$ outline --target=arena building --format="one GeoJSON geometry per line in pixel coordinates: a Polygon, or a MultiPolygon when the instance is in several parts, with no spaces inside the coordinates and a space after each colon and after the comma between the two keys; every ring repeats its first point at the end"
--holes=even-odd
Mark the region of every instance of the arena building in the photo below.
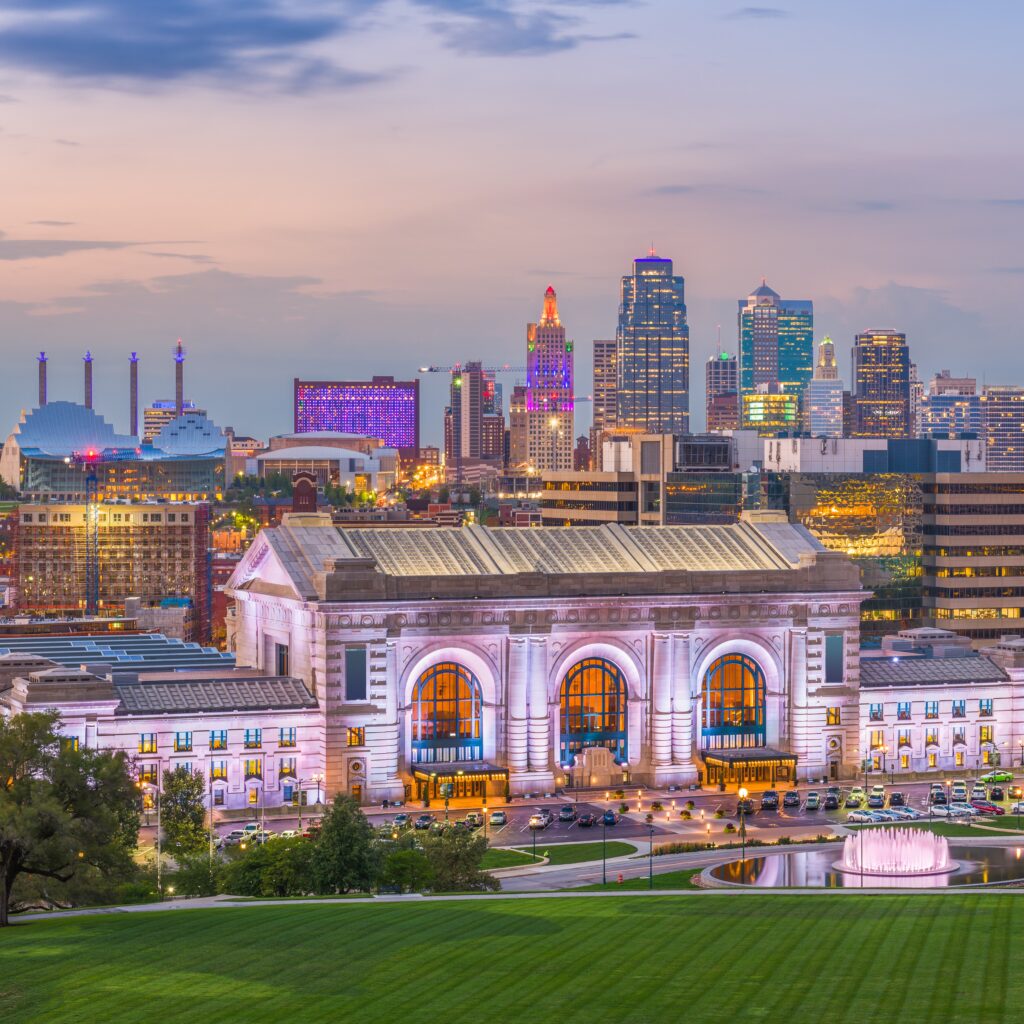
{"type": "Polygon", "coordinates": [[[228,639],[239,664],[304,680],[325,716],[326,792],[348,792],[365,802],[445,796],[478,797],[548,793],[560,786],[683,785],[698,781],[772,781],[852,775],[859,769],[859,612],[865,596],[856,568],[845,554],[827,551],[804,529],[762,512],[731,526],[626,528],[618,525],[539,531],[479,528],[379,531],[336,527],[322,514],[293,514],[258,536],[226,586],[235,606],[228,620],[228,639]]]}

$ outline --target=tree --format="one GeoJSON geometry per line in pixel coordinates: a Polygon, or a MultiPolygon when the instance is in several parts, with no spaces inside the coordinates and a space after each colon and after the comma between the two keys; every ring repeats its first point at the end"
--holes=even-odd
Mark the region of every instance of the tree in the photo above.
{"type": "Polygon", "coordinates": [[[165,770],[163,774],[163,788],[161,796],[161,811],[162,827],[167,847],[173,856],[195,854],[208,847],[209,835],[206,820],[205,795],[205,780],[202,772],[193,772],[180,765],[172,770],[165,770]]]}
{"type": "Polygon", "coordinates": [[[429,835],[422,840],[424,854],[430,866],[432,878],[432,889],[437,892],[483,889],[496,890],[500,888],[500,883],[491,875],[481,870],[482,859],[488,847],[487,839],[471,832],[446,829],[435,835],[429,835]]]}
{"type": "Polygon", "coordinates": [[[373,830],[354,799],[339,793],[323,818],[312,862],[315,883],[318,893],[345,893],[353,890],[370,891],[379,874],[380,854],[373,830]]]}
{"type": "Polygon", "coordinates": [[[433,878],[432,868],[430,862],[421,850],[410,847],[402,849],[396,849],[386,855],[384,859],[380,879],[380,885],[396,887],[403,892],[414,892],[426,888],[430,888],[433,878]]]}
{"type": "Polygon", "coordinates": [[[7,926],[15,882],[26,876],[68,882],[89,865],[105,874],[130,873],[131,855],[137,843],[139,820],[139,798],[126,755],[83,748],[61,741],[58,713],[51,712],[20,714],[8,719],[0,718],[0,927],[7,926]]]}

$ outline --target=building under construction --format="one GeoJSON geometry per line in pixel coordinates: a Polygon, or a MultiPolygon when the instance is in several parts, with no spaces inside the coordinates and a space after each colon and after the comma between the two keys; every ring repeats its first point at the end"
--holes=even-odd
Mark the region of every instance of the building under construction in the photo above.
{"type": "Polygon", "coordinates": [[[16,525],[14,585],[18,611],[62,615],[123,614],[128,599],[135,615],[150,608],[166,617],[172,609],[181,609],[183,637],[203,644],[210,641],[212,589],[210,558],[210,506],[205,503],[131,503],[91,501],[84,503],[53,503],[25,504],[20,507],[16,525]]]}

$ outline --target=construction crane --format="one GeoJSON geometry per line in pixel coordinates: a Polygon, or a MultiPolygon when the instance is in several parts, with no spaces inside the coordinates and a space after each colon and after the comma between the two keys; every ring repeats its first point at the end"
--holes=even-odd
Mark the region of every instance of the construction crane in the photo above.
{"type": "MultiPolygon", "coordinates": [[[[513,366],[509,364],[505,364],[500,366],[483,366],[479,368],[484,372],[499,373],[523,373],[527,372],[526,366],[513,366]]],[[[459,363],[449,366],[441,366],[431,365],[419,367],[419,373],[449,373],[458,371],[463,369],[465,364],[459,363]]]]}

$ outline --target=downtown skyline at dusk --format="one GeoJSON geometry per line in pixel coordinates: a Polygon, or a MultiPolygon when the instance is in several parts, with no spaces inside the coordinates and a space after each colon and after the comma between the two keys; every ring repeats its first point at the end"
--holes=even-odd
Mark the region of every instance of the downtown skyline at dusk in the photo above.
{"type": "MultiPolygon", "coordinates": [[[[218,421],[263,437],[289,428],[292,377],[356,379],[386,372],[404,380],[423,363],[520,362],[522,332],[550,282],[558,292],[562,320],[577,349],[577,392],[590,393],[590,342],[615,331],[619,277],[653,244],[687,281],[693,423],[704,423],[698,370],[717,344],[736,350],[735,304],[764,278],[780,292],[814,300],[816,336],[832,335],[844,377],[855,333],[882,326],[905,332],[923,377],[946,365],[994,384],[1024,380],[1016,302],[1024,270],[1020,246],[1022,143],[1009,126],[1024,94],[1012,42],[1024,16],[1014,3],[987,4],[983,14],[956,3],[745,6],[727,3],[379,3],[222,5],[219,21],[197,0],[180,0],[141,24],[123,0],[106,0],[83,11],[64,1],[0,4],[2,179],[9,202],[0,229],[0,317],[13,367],[0,383],[8,418],[31,402],[35,351],[48,351],[52,397],[78,398],[84,350],[94,354],[97,410],[122,418],[127,356],[138,350],[142,401],[169,397],[169,352],[180,335],[188,352],[188,393],[218,421]]],[[[423,379],[423,442],[439,443],[447,380],[434,374],[423,379]]]]}

